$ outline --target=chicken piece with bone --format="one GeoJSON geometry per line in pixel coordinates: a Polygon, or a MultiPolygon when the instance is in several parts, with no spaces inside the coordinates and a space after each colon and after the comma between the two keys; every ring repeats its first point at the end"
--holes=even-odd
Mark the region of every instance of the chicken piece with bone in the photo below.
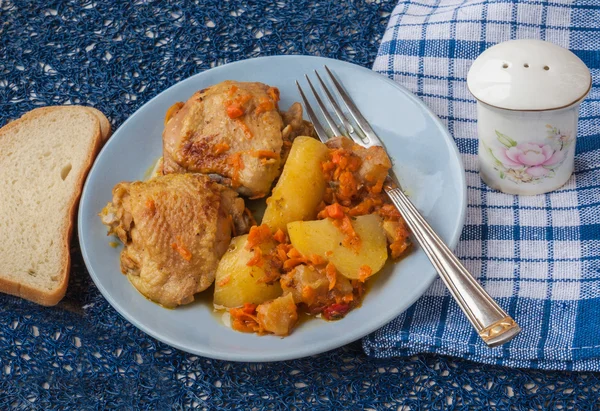
{"type": "Polygon", "coordinates": [[[116,234],[125,246],[121,254],[121,271],[127,275],[134,287],[149,299],[169,308],[192,302],[195,294],[206,289],[213,283],[218,262],[227,249],[232,236],[247,232],[253,221],[246,211],[244,201],[232,190],[216,183],[209,178],[199,174],[186,173],[160,176],[144,182],[120,183],[113,188],[113,200],[99,213],[103,223],[109,227],[109,234],[116,234]]]}
{"type": "Polygon", "coordinates": [[[241,194],[253,198],[261,198],[268,194],[272,184],[279,174],[293,140],[300,133],[313,136],[314,130],[310,124],[302,119],[302,107],[297,103],[293,104],[287,112],[281,114],[278,107],[279,92],[277,88],[256,82],[224,81],[195,93],[187,102],[174,105],[167,113],[163,139],[164,174],[188,172],[197,172],[210,175],[213,179],[231,187],[241,194]]]}

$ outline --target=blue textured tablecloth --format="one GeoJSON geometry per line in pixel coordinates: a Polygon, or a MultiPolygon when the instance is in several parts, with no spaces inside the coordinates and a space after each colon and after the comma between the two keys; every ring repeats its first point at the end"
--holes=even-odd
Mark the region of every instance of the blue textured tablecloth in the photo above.
{"type": "MultiPolygon", "coordinates": [[[[504,409],[519,410],[566,409],[593,410],[599,408],[600,374],[511,369],[499,366],[485,366],[465,360],[427,354],[381,360],[365,356],[359,343],[306,359],[272,364],[246,364],[206,359],[178,351],[145,335],[119,316],[97,291],[84,267],[74,238],[72,272],[67,296],[57,307],[43,308],[16,298],[0,294],[0,410],[201,409],[205,410],[248,409],[264,410],[427,409],[504,409]]],[[[0,126],[39,105],[75,103],[94,105],[106,113],[116,128],[143,103],[175,82],[218,64],[261,55],[293,53],[323,55],[371,67],[395,2],[339,1],[222,1],[182,2],[20,1],[0,0],[0,126]]]]}
{"type": "Polygon", "coordinates": [[[420,96],[447,125],[461,152],[467,173],[468,201],[466,224],[456,251],[470,271],[476,275],[488,291],[522,327],[522,333],[509,343],[493,349],[487,347],[472,328],[439,278],[418,302],[397,319],[364,340],[364,347],[368,353],[381,357],[429,352],[455,355],[488,363],[535,368],[600,371],[600,50],[600,0],[550,2],[507,0],[492,2],[444,0],[443,1],[401,1],[393,12],[373,68],[393,78],[420,96]],[[570,49],[589,66],[594,82],[588,98],[583,102],[576,145],[575,173],[564,187],[552,193],[536,196],[512,196],[492,190],[481,182],[478,171],[476,105],[466,86],[466,75],[473,60],[485,49],[499,42],[520,37],[546,40],[570,49]]]}

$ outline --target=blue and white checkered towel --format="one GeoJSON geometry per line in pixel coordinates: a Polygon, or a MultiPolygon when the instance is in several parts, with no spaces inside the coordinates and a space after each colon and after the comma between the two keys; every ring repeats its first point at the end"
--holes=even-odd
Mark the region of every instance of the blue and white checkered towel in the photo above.
{"type": "Polygon", "coordinates": [[[600,0],[584,1],[557,0],[549,2],[544,1],[419,0],[399,2],[392,15],[373,68],[415,92],[446,124],[461,151],[466,169],[468,192],[468,209],[466,223],[456,253],[497,302],[523,327],[523,332],[507,345],[493,349],[487,348],[474,331],[439,279],[416,303],[397,319],[363,340],[365,351],[372,356],[383,357],[429,352],[459,356],[481,362],[517,367],[600,371],[600,0]],[[582,106],[576,150],[575,174],[563,188],[550,194],[530,197],[506,195],[489,189],[479,179],[477,159],[476,104],[466,87],[466,74],[473,60],[487,48],[499,42],[522,37],[547,40],[572,50],[589,66],[593,76],[593,89],[582,106]]]}

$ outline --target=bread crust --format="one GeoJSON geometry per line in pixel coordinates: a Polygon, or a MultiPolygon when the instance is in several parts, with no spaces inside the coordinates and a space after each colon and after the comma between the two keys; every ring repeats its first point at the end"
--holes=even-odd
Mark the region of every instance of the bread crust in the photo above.
{"type": "Polygon", "coordinates": [[[83,107],[95,115],[99,120],[102,137],[103,142],[106,142],[109,138],[111,136],[112,132],[111,124],[107,117],[99,110],[95,108],[87,106],[79,106],[83,107]]]}
{"type": "MultiPolygon", "coordinates": [[[[88,106],[72,105],[64,105],[62,106],[49,106],[37,108],[30,111],[24,114],[20,119],[23,119],[27,117],[41,114],[47,112],[61,109],[66,108],[82,108],[87,110],[91,113],[95,115],[99,121],[101,130],[102,138],[103,142],[106,142],[112,134],[112,129],[111,124],[107,117],[99,110],[93,107],[88,106]]],[[[15,122],[16,120],[7,124],[5,127],[15,122]]]]}
{"type": "Polygon", "coordinates": [[[110,134],[110,124],[104,115],[99,112],[106,120],[108,127],[106,134],[103,134],[100,115],[84,106],[54,106],[35,109],[27,113],[20,118],[9,123],[0,129],[0,146],[4,136],[15,127],[25,123],[29,120],[43,116],[48,113],[58,110],[82,110],[95,125],[96,133],[93,139],[92,148],[89,152],[81,170],[77,170],[78,174],[76,185],[70,199],[67,215],[67,220],[59,234],[62,259],[61,260],[60,282],[54,290],[45,290],[37,288],[6,278],[0,277],[0,292],[20,297],[44,306],[54,306],[64,297],[68,285],[71,262],[70,246],[78,205],[84,182],[97,154],[105,141],[104,137],[108,138],[110,134]]]}

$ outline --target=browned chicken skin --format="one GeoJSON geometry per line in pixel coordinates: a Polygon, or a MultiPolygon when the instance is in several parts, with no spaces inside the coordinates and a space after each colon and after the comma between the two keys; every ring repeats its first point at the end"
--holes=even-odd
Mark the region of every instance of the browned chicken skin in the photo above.
{"type": "Polygon", "coordinates": [[[206,176],[188,173],[160,176],[144,182],[120,183],[113,188],[113,201],[104,208],[100,215],[104,224],[109,227],[109,234],[116,234],[125,245],[121,255],[121,270],[141,293],[153,301],[170,308],[193,302],[195,293],[205,290],[213,283],[218,262],[228,247],[231,237],[248,231],[250,223],[245,213],[244,201],[233,191],[212,181],[206,176]]]}
{"type": "Polygon", "coordinates": [[[283,116],[278,109],[279,89],[255,82],[225,81],[195,93],[185,104],[178,103],[169,110],[163,135],[164,173],[197,172],[210,175],[244,195],[254,198],[264,197],[269,193],[272,183],[279,174],[281,166],[286,157],[293,138],[301,134],[312,135],[313,130],[309,123],[302,120],[302,107],[296,103],[283,116]]]}

